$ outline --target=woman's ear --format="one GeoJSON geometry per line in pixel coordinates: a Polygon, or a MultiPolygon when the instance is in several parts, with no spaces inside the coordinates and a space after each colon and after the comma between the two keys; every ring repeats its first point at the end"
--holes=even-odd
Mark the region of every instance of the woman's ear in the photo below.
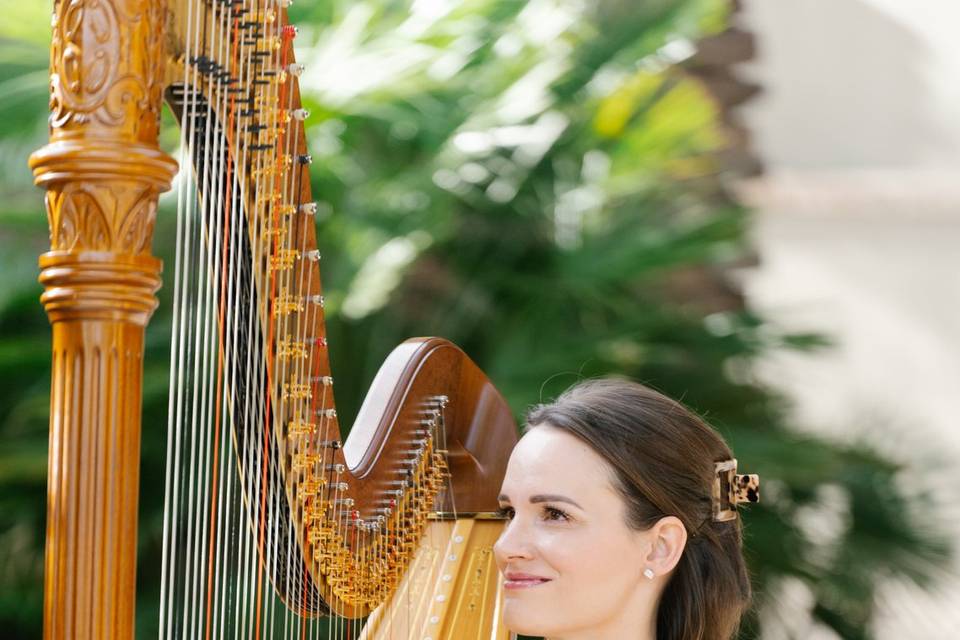
{"type": "Polygon", "coordinates": [[[650,544],[650,549],[646,558],[646,567],[652,570],[655,576],[663,576],[670,573],[674,569],[681,557],[687,541],[687,531],[682,522],[676,516],[665,516],[658,521],[648,532],[650,544]]]}

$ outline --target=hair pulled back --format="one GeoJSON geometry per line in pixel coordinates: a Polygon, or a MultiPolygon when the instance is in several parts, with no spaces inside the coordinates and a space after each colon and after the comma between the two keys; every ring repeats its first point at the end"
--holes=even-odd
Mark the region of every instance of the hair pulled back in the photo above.
{"type": "Polygon", "coordinates": [[[554,403],[536,406],[527,413],[527,429],[546,424],[574,435],[598,453],[614,470],[614,485],[626,502],[627,526],[636,530],[647,530],[664,516],[673,515],[682,521],[688,532],[688,542],[662,595],[657,612],[657,640],[729,640],[735,634],[751,600],[751,585],[743,556],[740,518],[720,523],[712,519],[711,489],[715,472],[714,463],[732,458],[731,450],[718,433],[683,405],[641,384],[621,379],[598,379],[578,383],[559,396],[554,403]]]}

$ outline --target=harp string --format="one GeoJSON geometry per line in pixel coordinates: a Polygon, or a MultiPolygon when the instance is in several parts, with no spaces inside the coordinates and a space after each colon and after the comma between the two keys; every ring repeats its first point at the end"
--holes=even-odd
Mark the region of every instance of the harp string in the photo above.
{"type": "MultiPolygon", "coordinates": [[[[226,178],[228,186],[224,219],[228,222],[229,242],[225,232],[223,254],[225,260],[229,254],[229,265],[225,265],[227,276],[221,292],[220,333],[225,336],[224,354],[218,364],[217,384],[219,455],[219,477],[212,487],[218,498],[216,519],[211,513],[211,542],[216,532],[216,549],[209,549],[208,571],[215,575],[208,576],[207,599],[207,638],[213,625],[211,617],[217,620],[217,637],[223,636],[227,589],[229,545],[225,544],[226,537],[233,534],[232,502],[231,497],[235,470],[229,444],[228,429],[235,366],[228,366],[224,385],[223,358],[229,361],[236,358],[236,314],[234,310],[237,299],[239,252],[234,249],[240,244],[238,238],[239,218],[243,210],[234,203],[243,200],[242,184],[238,179],[239,172],[232,167],[233,155],[227,154],[225,159],[227,164],[226,178]],[[221,548],[224,556],[221,562],[221,548]],[[224,302],[225,291],[228,298],[224,302]]],[[[226,133],[229,149],[237,149],[239,120],[236,116],[236,99],[230,94],[226,133]]],[[[231,63],[242,86],[244,71],[237,58],[237,19],[230,6],[227,24],[232,25],[231,63]]]]}
{"type": "MultiPolygon", "coordinates": [[[[246,621],[245,600],[241,589],[245,554],[247,550],[247,528],[243,527],[241,507],[236,506],[236,521],[231,524],[231,537],[240,539],[240,544],[229,545],[237,549],[235,564],[236,583],[238,587],[234,617],[234,627],[238,632],[241,628],[241,620],[246,621]]],[[[246,296],[247,306],[246,310],[234,303],[238,312],[234,314],[233,329],[234,343],[236,345],[241,327],[241,317],[251,318],[254,311],[252,306],[253,296],[249,291],[246,296]]],[[[241,140],[237,166],[245,167],[247,162],[248,149],[241,133],[241,119],[238,117],[234,135],[236,140],[241,140]]],[[[233,267],[235,299],[239,301],[242,295],[243,282],[239,275],[241,267],[239,252],[234,252],[235,260],[233,267]]],[[[244,388],[250,389],[251,352],[249,348],[251,337],[249,329],[244,337],[244,342],[247,346],[247,360],[244,367],[245,375],[244,388]]],[[[252,67],[249,50],[242,63],[238,76],[242,85],[249,82],[249,77],[252,67]]],[[[238,219],[234,227],[233,241],[236,247],[246,239],[241,237],[243,227],[240,219],[242,212],[238,207],[234,213],[238,219]]],[[[231,369],[231,390],[236,387],[236,375],[238,367],[234,365],[231,369]]],[[[248,416],[251,412],[249,406],[244,406],[244,411],[248,416]]],[[[250,425],[254,420],[246,419],[243,424],[250,425]]],[[[228,565],[228,558],[224,557],[224,567],[228,565]]],[[[253,110],[253,105],[248,103],[248,110],[253,110]]],[[[243,435],[246,439],[249,443],[249,436],[243,435]]],[[[236,461],[235,457],[231,455],[231,460],[236,461]]],[[[231,400],[230,407],[235,406],[231,400]]],[[[240,496],[244,493],[241,487],[240,496]]],[[[247,398],[249,402],[249,392],[247,398]]]]}
{"type": "MultiPolygon", "coordinates": [[[[176,588],[171,582],[176,556],[177,545],[171,543],[171,539],[176,539],[179,508],[179,475],[181,431],[181,401],[183,390],[183,369],[177,365],[183,360],[184,342],[181,338],[181,325],[185,307],[182,302],[183,288],[181,278],[189,269],[189,248],[185,237],[186,211],[190,181],[184,176],[187,165],[188,131],[192,125],[191,119],[183,118],[180,131],[179,156],[180,173],[178,179],[174,283],[170,360],[171,383],[168,394],[167,455],[165,467],[165,480],[159,626],[159,638],[170,638],[172,613],[169,594],[176,588]]],[[[186,41],[191,43],[193,27],[193,11],[187,11],[186,41]]],[[[183,87],[188,86],[190,66],[184,65],[183,87]]],[[[184,97],[182,108],[190,110],[189,99],[184,97]]]]}
{"type": "MultiPolygon", "coordinates": [[[[219,395],[222,391],[221,366],[221,355],[225,346],[222,342],[220,329],[223,287],[222,257],[226,249],[222,212],[229,201],[223,197],[225,161],[222,123],[209,116],[207,126],[216,133],[209,142],[212,156],[206,158],[210,188],[207,192],[209,204],[204,216],[208,226],[208,236],[204,245],[208,247],[206,271],[209,283],[206,288],[204,370],[200,424],[204,434],[201,481],[197,485],[198,501],[202,506],[198,513],[193,542],[194,549],[193,620],[194,637],[209,636],[209,615],[205,615],[205,596],[208,592],[208,553],[211,540],[207,533],[212,527],[214,489],[217,479],[217,472],[220,418],[218,411],[221,405],[219,395]]],[[[211,30],[211,47],[216,59],[223,59],[222,16],[214,2],[212,21],[219,28],[211,30]]],[[[222,96],[216,93],[211,110],[215,114],[222,113],[222,96]]]]}
{"type": "MultiPolygon", "coordinates": [[[[231,294],[236,298],[241,279],[238,264],[242,254],[238,249],[243,239],[238,237],[242,228],[242,212],[243,192],[242,183],[235,177],[241,175],[243,165],[242,154],[243,138],[236,129],[239,124],[236,114],[236,101],[228,86],[227,90],[219,92],[220,101],[218,112],[227,114],[226,119],[225,141],[230,153],[217,157],[227,164],[227,205],[231,210],[230,215],[225,217],[230,226],[231,249],[230,254],[232,258],[229,279],[231,294]],[[241,159],[236,163],[237,171],[233,172],[233,161],[234,155],[241,159]]],[[[221,40],[231,44],[221,46],[221,53],[232,72],[231,77],[238,77],[243,86],[243,68],[238,69],[236,50],[237,33],[234,27],[237,19],[232,6],[226,5],[226,18],[217,22],[221,30],[221,40]]],[[[224,352],[228,353],[231,363],[227,372],[228,380],[224,390],[223,439],[228,440],[227,424],[231,415],[229,408],[232,402],[230,390],[234,388],[236,367],[237,323],[235,319],[226,323],[233,328],[233,333],[224,332],[224,352]]],[[[236,304],[232,303],[227,306],[226,313],[230,319],[238,316],[233,310],[236,304]]],[[[228,493],[235,473],[232,469],[227,475],[228,493]]],[[[224,569],[224,576],[216,578],[226,586],[229,582],[224,569]]],[[[233,462],[235,456],[227,454],[227,458],[233,462]]]]}
{"type": "MultiPolygon", "coordinates": [[[[244,185],[237,176],[232,182],[233,195],[231,199],[238,204],[233,208],[231,236],[234,260],[231,266],[232,271],[231,276],[236,299],[241,299],[243,283],[242,272],[242,252],[236,249],[247,241],[243,236],[243,210],[240,204],[245,201],[244,185]]],[[[228,146],[233,153],[225,159],[229,164],[235,154],[238,159],[236,165],[238,169],[233,175],[239,176],[246,161],[246,141],[242,133],[241,119],[236,117],[236,103],[234,97],[231,93],[228,111],[228,146]]],[[[236,30],[232,28],[238,17],[233,14],[232,6],[227,6],[227,20],[217,23],[233,33],[231,55],[226,58],[231,67],[233,77],[237,77],[241,86],[245,86],[244,75],[246,70],[243,65],[237,70],[238,63],[235,52],[237,35],[236,30]]],[[[253,310],[249,308],[245,317],[240,308],[233,313],[232,327],[234,338],[230,339],[227,333],[232,359],[236,361],[239,328],[243,318],[252,315],[253,310]]],[[[236,388],[236,372],[238,368],[235,361],[230,367],[228,375],[227,393],[232,394],[224,400],[227,407],[235,407],[232,390],[236,388]]],[[[241,621],[245,621],[246,615],[241,609],[245,602],[240,593],[235,596],[238,605],[235,612],[235,627],[238,634],[241,627],[241,621]]],[[[244,385],[248,402],[252,395],[254,404],[257,404],[256,395],[259,389],[255,381],[259,379],[255,374],[253,380],[248,379],[244,385]]],[[[237,506],[237,530],[243,543],[246,539],[247,530],[242,521],[242,513],[237,506]]],[[[247,355],[250,356],[249,345],[259,346],[259,341],[249,328],[243,341],[248,347],[247,355]]],[[[249,412],[245,409],[239,423],[245,429],[250,429],[252,421],[248,416],[249,412]]],[[[237,576],[241,574],[240,566],[244,557],[242,543],[236,561],[238,565],[237,576]]],[[[235,409],[225,414],[225,421],[229,421],[232,414],[236,424],[237,418],[235,409]]],[[[228,580],[228,576],[224,574],[225,593],[226,586],[233,582],[228,580]]],[[[251,303],[254,296],[251,290],[246,297],[251,303]]],[[[240,495],[249,495],[249,490],[241,488],[240,495]]],[[[250,436],[245,433],[243,437],[244,442],[250,442],[250,436]]],[[[221,92],[225,104],[229,86],[227,91],[221,92]]],[[[227,455],[234,463],[237,456],[227,455]]],[[[241,476],[237,478],[244,482],[248,476],[241,476]]],[[[233,481],[233,474],[229,474],[228,482],[233,481]]],[[[249,68],[246,56],[242,62],[249,68]]],[[[230,309],[235,309],[239,305],[231,304],[230,309]]],[[[254,354],[254,361],[259,360],[259,356],[254,354]]],[[[229,566],[226,557],[223,565],[229,566]]],[[[228,107],[220,106],[221,112],[228,107]]]]}
{"type": "MultiPolygon", "coordinates": [[[[286,521],[286,552],[285,591],[292,600],[295,587],[291,579],[295,576],[293,564],[295,537],[293,518],[286,521]]],[[[285,235],[283,246],[293,247],[295,243],[294,229],[297,213],[295,208],[295,213],[288,217],[291,223],[284,225],[281,216],[277,215],[277,225],[272,232],[285,235]]],[[[291,157],[296,151],[288,142],[298,128],[290,121],[283,133],[283,144],[278,140],[277,148],[282,148],[284,156],[291,157]]],[[[286,406],[288,399],[287,393],[294,393],[293,382],[282,382],[283,390],[280,396],[278,429],[283,431],[282,417],[287,415],[286,406]]],[[[279,288],[281,292],[288,292],[298,298],[301,293],[289,284],[293,270],[288,274],[281,271],[279,288]]],[[[282,185],[282,202],[292,202],[294,186],[299,172],[293,172],[292,179],[288,180],[289,188],[287,184],[282,185]]],[[[277,319],[281,335],[289,335],[289,320],[294,313],[280,315],[277,319]]],[[[288,639],[291,626],[290,616],[292,607],[283,607],[284,618],[283,623],[283,636],[288,639]]],[[[291,379],[287,372],[288,362],[282,360],[279,364],[280,371],[277,379],[283,381],[291,379]]],[[[292,107],[292,91],[288,91],[285,103],[280,105],[288,114],[292,107]]],[[[298,251],[302,261],[304,254],[304,249],[302,245],[298,251]]],[[[286,65],[281,64],[281,69],[286,65]]]]}
{"type": "MultiPolygon", "coordinates": [[[[272,546],[273,528],[266,528],[266,502],[270,489],[267,483],[269,466],[277,462],[269,459],[270,447],[266,439],[270,429],[271,372],[270,355],[272,340],[269,334],[265,342],[258,341],[254,367],[257,374],[254,380],[254,405],[251,419],[247,421],[249,442],[253,444],[251,457],[246,468],[253,488],[247,495],[251,497],[248,507],[255,516],[252,529],[244,532],[250,537],[248,545],[248,583],[255,576],[247,604],[255,609],[248,614],[252,632],[246,637],[270,636],[266,632],[268,619],[261,607],[263,590],[269,590],[269,577],[264,575],[264,562],[267,562],[268,575],[273,574],[274,555],[272,546]],[[264,529],[269,536],[267,543],[268,558],[264,558],[264,529]],[[254,531],[260,535],[258,541],[253,539],[254,531]],[[259,383],[265,379],[267,383],[266,389],[259,383]]],[[[267,216],[262,215],[263,211],[270,212],[270,207],[262,209],[254,203],[252,215],[254,223],[252,243],[253,264],[259,266],[268,261],[275,248],[264,245],[265,229],[269,224],[267,216]]],[[[263,305],[269,305],[271,294],[256,295],[266,291],[265,270],[254,268],[255,289],[251,291],[251,306],[256,299],[259,306],[251,309],[250,327],[256,327],[260,321],[259,315],[267,315],[263,305]]],[[[255,203],[271,191],[269,174],[264,170],[271,164],[269,151],[255,151],[256,166],[260,169],[252,197],[255,203]]],[[[274,86],[270,84],[262,95],[266,98],[260,108],[267,108],[274,103],[274,86]]],[[[275,30],[264,22],[263,37],[268,39],[276,36],[275,30]]],[[[271,54],[269,61],[275,70],[277,66],[271,54]]],[[[249,106],[255,111],[259,108],[255,101],[249,106]]]]}
{"type": "MultiPolygon", "coordinates": [[[[258,640],[264,632],[269,621],[268,610],[264,605],[263,599],[265,587],[264,563],[272,572],[274,557],[272,543],[274,526],[267,526],[268,473],[271,462],[269,458],[269,439],[272,435],[271,421],[275,414],[271,412],[272,395],[269,390],[273,383],[274,365],[272,348],[275,338],[273,318],[269,311],[264,311],[268,318],[267,327],[267,337],[264,353],[266,360],[265,373],[267,381],[267,389],[264,394],[264,406],[262,447],[256,470],[259,477],[259,492],[254,494],[257,498],[257,511],[259,515],[257,522],[257,551],[256,556],[257,568],[254,635],[258,640]],[[269,555],[264,559],[265,553],[269,555]]],[[[260,291],[265,293],[261,300],[261,304],[269,304],[268,300],[274,297],[273,287],[275,276],[274,270],[268,267],[260,291]]],[[[274,257],[277,253],[276,243],[268,235],[265,240],[270,243],[270,257],[274,257]]],[[[263,224],[267,224],[273,209],[268,204],[263,224]]],[[[258,235],[255,244],[260,247],[264,236],[258,235]]],[[[260,209],[255,206],[255,215],[259,215],[260,209]]],[[[255,436],[255,440],[260,440],[259,436],[255,436]]]]}
{"type": "MultiPolygon", "coordinates": [[[[221,475],[221,428],[226,426],[226,421],[222,420],[223,402],[223,361],[230,344],[225,339],[225,309],[229,278],[226,262],[230,246],[227,240],[230,226],[230,214],[234,192],[232,182],[232,167],[230,152],[233,114],[231,110],[226,119],[223,135],[215,136],[214,147],[215,205],[212,216],[215,221],[218,249],[211,257],[215,267],[213,304],[216,321],[216,336],[220,337],[220,343],[215,352],[215,376],[211,367],[213,395],[211,400],[212,408],[211,415],[213,444],[210,451],[211,459],[209,469],[209,518],[204,517],[208,527],[202,532],[201,583],[202,597],[198,599],[198,608],[202,608],[201,621],[205,639],[211,635],[212,595],[214,581],[213,558],[218,527],[219,509],[222,496],[220,484],[221,475]]],[[[227,48],[222,27],[218,31],[219,41],[218,52],[222,59],[231,59],[223,49],[227,48]]],[[[224,113],[225,96],[221,93],[217,98],[217,113],[224,113]]],[[[222,15],[218,21],[215,16],[217,25],[230,24],[222,15]]]]}
{"type": "MultiPolygon", "coordinates": [[[[173,327],[171,345],[171,378],[176,377],[176,384],[170,386],[168,405],[168,450],[165,480],[164,540],[161,585],[161,605],[159,627],[160,638],[170,638],[175,631],[175,623],[178,619],[175,598],[178,589],[176,565],[178,561],[182,475],[181,460],[183,432],[184,393],[187,381],[185,368],[181,365],[187,358],[186,350],[190,343],[182,334],[189,321],[189,308],[185,300],[189,298],[189,278],[192,260],[192,241],[191,210],[195,197],[188,174],[193,154],[193,142],[195,135],[195,120],[189,116],[182,119],[180,143],[180,164],[173,308],[173,327]]],[[[197,15],[191,8],[187,13],[186,41],[190,50],[196,51],[197,15]]],[[[192,94],[184,93],[181,108],[188,114],[197,107],[192,94]]],[[[192,68],[185,64],[183,83],[184,88],[190,86],[192,68]]]]}
{"type": "MultiPolygon", "coordinates": [[[[255,496],[260,477],[253,472],[259,444],[254,425],[259,424],[262,418],[259,412],[262,402],[259,385],[254,382],[262,379],[262,357],[260,341],[254,338],[253,332],[259,309],[254,306],[257,283],[252,276],[248,285],[246,319],[247,360],[244,369],[245,373],[244,388],[254,391],[246,393],[244,411],[248,417],[244,422],[244,439],[248,446],[244,449],[243,474],[242,478],[245,485],[242,495],[248,501],[246,514],[249,519],[246,527],[242,521],[238,526],[242,542],[242,549],[238,571],[242,573],[242,592],[239,618],[245,637],[253,637],[252,595],[256,589],[251,584],[255,554],[251,533],[260,517],[250,501],[250,496],[255,496]]],[[[254,263],[262,259],[258,222],[255,206],[251,234],[251,251],[254,263]]],[[[261,181],[259,177],[255,182],[251,199],[255,199],[262,190],[261,181]]],[[[255,156],[253,162],[255,170],[262,171],[264,165],[262,156],[255,156]]],[[[255,111],[257,105],[248,101],[247,106],[250,111],[255,111]]],[[[244,144],[243,156],[246,161],[247,148],[244,144]]],[[[253,75],[252,61],[249,74],[253,75]]],[[[267,27],[264,23],[262,33],[267,27]]]]}
{"type": "MultiPolygon", "coordinates": [[[[303,587],[300,595],[303,613],[299,616],[292,606],[284,608],[284,621],[285,637],[294,639],[300,630],[306,628],[302,624],[302,617],[306,615],[306,566],[304,562],[302,577],[298,575],[300,568],[292,565],[294,550],[292,546],[297,537],[292,517],[288,522],[287,548],[287,592],[291,593],[299,586],[291,579],[299,577],[303,587]]],[[[296,400],[294,385],[304,385],[305,390],[310,388],[310,372],[303,371],[309,364],[314,362],[313,343],[308,338],[308,327],[302,314],[294,312],[282,318],[288,329],[292,317],[296,316],[296,321],[294,333],[298,342],[310,344],[307,360],[293,363],[294,374],[281,379],[292,379],[289,401],[292,405],[296,400]]],[[[290,181],[289,190],[283,201],[293,203],[295,212],[285,232],[289,246],[295,244],[296,236],[293,231],[299,227],[300,195],[300,180],[309,179],[307,166],[303,165],[290,181]]],[[[300,232],[299,237],[300,242],[298,250],[304,261],[305,268],[301,268],[297,284],[292,283],[294,277],[292,272],[287,278],[287,290],[292,291],[295,299],[300,299],[310,290],[303,287],[303,275],[308,272],[312,278],[312,270],[306,264],[306,244],[307,234],[300,232]]],[[[296,154],[298,137],[300,130],[291,118],[284,134],[287,139],[287,155],[296,154]]],[[[285,106],[286,113],[291,113],[293,106],[293,92],[291,91],[285,106]]],[[[298,437],[291,438],[292,434],[288,433],[288,441],[293,440],[294,453],[299,447],[298,437]]],[[[312,448],[308,442],[307,447],[308,453],[312,448]]],[[[304,311],[310,312],[305,306],[304,311]]]]}
{"type": "MultiPolygon", "coordinates": [[[[192,364],[193,387],[190,396],[190,421],[191,443],[188,467],[186,531],[185,550],[186,565],[184,575],[186,583],[182,594],[183,632],[196,639],[198,620],[194,604],[197,598],[199,553],[197,541],[204,499],[204,481],[207,435],[204,419],[206,412],[209,342],[209,308],[213,282],[210,271],[211,235],[209,215],[213,208],[212,197],[213,170],[211,151],[212,96],[208,96],[198,111],[205,107],[207,112],[203,120],[203,131],[193,155],[198,170],[197,181],[199,204],[197,208],[198,217],[193,229],[200,235],[193,240],[198,249],[195,292],[195,308],[193,333],[192,364]]],[[[212,39],[215,33],[206,27],[211,16],[205,14],[202,38],[209,53],[213,55],[212,39]]]]}
{"type": "MultiPolygon", "coordinates": [[[[189,504],[187,553],[190,559],[187,571],[190,579],[189,587],[184,593],[184,606],[189,623],[190,637],[198,638],[200,587],[203,577],[201,544],[204,539],[201,528],[204,521],[203,514],[207,505],[206,479],[209,469],[207,461],[210,441],[208,414],[209,387],[212,381],[210,369],[211,351],[217,347],[211,341],[211,310],[217,274],[213,273],[216,251],[216,226],[219,220],[215,215],[218,200],[215,189],[219,167],[216,162],[217,141],[211,136],[214,119],[213,95],[207,98],[208,114],[204,128],[204,139],[201,151],[204,155],[201,181],[202,201],[200,215],[200,268],[198,272],[197,291],[200,297],[196,322],[195,371],[192,416],[192,431],[196,433],[196,454],[191,456],[190,479],[191,496],[189,504]]],[[[209,50],[213,54],[216,30],[208,28],[209,50]]]]}
{"type": "MultiPolygon", "coordinates": [[[[279,348],[275,351],[271,349],[272,345],[281,343],[284,337],[277,313],[278,280],[284,276],[285,270],[279,264],[274,268],[267,268],[268,292],[263,302],[268,308],[266,315],[269,319],[267,347],[266,346],[267,368],[266,418],[264,422],[264,452],[262,481],[266,491],[261,494],[260,559],[258,566],[258,577],[264,574],[264,536],[266,532],[267,576],[276,576],[276,568],[280,561],[278,540],[282,523],[279,518],[267,519],[266,500],[276,501],[278,511],[283,497],[283,490],[274,490],[268,486],[267,468],[271,465],[277,465],[279,461],[271,458],[270,439],[277,439],[283,415],[282,397],[274,398],[272,391],[279,389],[283,359],[279,348]],[[267,520],[272,520],[267,527],[267,520]]],[[[274,198],[275,194],[282,194],[287,173],[278,171],[275,176],[267,210],[268,225],[265,240],[271,247],[271,259],[280,261],[281,252],[285,250],[283,240],[277,232],[280,227],[281,213],[279,204],[274,198]]],[[[261,601],[263,605],[264,627],[273,630],[275,621],[275,602],[270,596],[269,585],[266,580],[258,579],[258,619],[261,614],[261,601]]],[[[278,87],[279,95],[275,103],[279,107],[284,103],[287,84],[282,82],[278,87]]],[[[279,75],[286,64],[287,47],[283,46],[280,55],[280,64],[274,67],[279,75]]],[[[275,143],[278,163],[284,160],[284,149],[279,140],[275,143]]],[[[276,131],[278,111],[274,108],[269,115],[272,130],[276,131]]],[[[289,598],[290,593],[288,589],[285,594],[289,598]]]]}

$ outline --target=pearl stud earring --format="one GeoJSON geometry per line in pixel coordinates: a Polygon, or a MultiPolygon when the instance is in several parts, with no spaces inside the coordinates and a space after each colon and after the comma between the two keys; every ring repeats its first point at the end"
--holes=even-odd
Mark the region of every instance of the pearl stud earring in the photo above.
{"type": "Polygon", "coordinates": [[[643,575],[647,578],[651,580],[655,577],[655,574],[653,570],[649,568],[647,568],[643,571],[643,575]]]}

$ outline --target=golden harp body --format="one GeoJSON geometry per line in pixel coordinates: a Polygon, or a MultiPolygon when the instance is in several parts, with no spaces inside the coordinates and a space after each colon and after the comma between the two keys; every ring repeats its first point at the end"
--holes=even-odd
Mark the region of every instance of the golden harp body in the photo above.
{"type": "MultiPolygon", "coordinates": [[[[192,219],[201,226],[197,248],[212,330],[209,351],[210,407],[205,421],[218,445],[210,449],[215,492],[218,451],[233,452],[221,466],[236,481],[238,535],[246,536],[255,585],[249,591],[249,622],[230,628],[232,637],[271,637],[260,618],[270,585],[293,614],[309,620],[332,613],[344,620],[370,616],[361,637],[506,638],[497,616],[497,576],[490,550],[502,524],[491,516],[516,430],[509,408],[486,377],[458,348],[441,339],[414,339],[399,346],[381,367],[348,440],[341,444],[328,359],[306,153],[292,31],[282,1],[55,0],[52,26],[50,143],[30,157],[37,184],[45,188],[52,247],[40,259],[43,302],[53,327],[53,344],[44,627],[47,638],[129,638],[133,636],[144,328],[156,306],[162,264],[150,253],[158,196],[170,187],[178,166],[157,145],[162,102],[167,101],[183,126],[181,144],[197,185],[192,219]]],[[[170,609],[160,612],[167,635],[217,637],[225,634],[211,613],[213,585],[232,578],[217,573],[221,544],[212,506],[195,551],[202,576],[190,597],[196,602],[191,633],[170,609]]],[[[175,569],[178,524],[170,522],[172,546],[164,561],[175,569]]],[[[175,322],[175,345],[190,341],[190,325],[175,322]]]]}

